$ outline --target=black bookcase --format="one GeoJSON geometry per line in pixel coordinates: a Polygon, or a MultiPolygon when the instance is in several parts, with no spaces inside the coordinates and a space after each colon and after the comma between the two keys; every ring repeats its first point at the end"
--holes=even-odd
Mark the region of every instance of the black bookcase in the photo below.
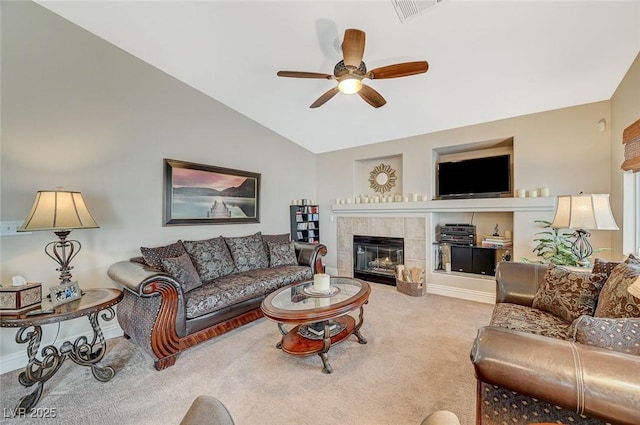
{"type": "Polygon", "coordinates": [[[291,239],[294,241],[319,243],[319,234],[320,230],[319,221],[319,209],[318,205],[290,205],[290,229],[291,239]]]}

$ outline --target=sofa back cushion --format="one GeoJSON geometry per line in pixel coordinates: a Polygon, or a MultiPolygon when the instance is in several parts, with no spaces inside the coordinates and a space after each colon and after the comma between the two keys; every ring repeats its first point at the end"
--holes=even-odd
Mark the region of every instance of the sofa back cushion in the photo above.
{"type": "Polygon", "coordinates": [[[228,247],[236,269],[239,272],[244,272],[256,269],[265,268],[269,267],[269,261],[263,244],[261,232],[258,232],[252,235],[240,237],[225,237],[224,239],[228,247]]]}
{"type": "Polygon", "coordinates": [[[182,240],[178,240],[178,241],[168,245],[156,247],[139,247],[146,264],[154,268],[165,271],[162,261],[167,258],[179,257],[181,255],[186,253],[182,240]]]}
{"type": "Polygon", "coordinates": [[[208,282],[219,277],[233,273],[235,269],[233,260],[223,237],[219,237],[197,241],[183,241],[184,248],[189,255],[199,275],[202,282],[208,282]]]}
{"type": "Polygon", "coordinates": [[[607,275],[600,273],[582,272],[572,271],[563,267],[550,264],[545,276],[545,282],[537,291],[533,301],[532,307],[554,314],[570,323],[582,315],[594,315],[599,294],[607,275]]]}
{"type": "Polygon", "coordinates": [[[186,252],[178,257],[168,258],[163,260],[164,269],[174,277],[181,285],[184,292],[187,292],[198,287],[202,286],[202,282],[200,278],[197,270],[193,264],[189,255],[186,252]]]}
{"type": "Polygon", "coordinates": [[[274,234],[272,235],[262,234],[262,238],[264,247],[268,258],[269,262],[271,264],[269,243],[273,243],[278,244],[291,242],[290,236],[289,232],[284,234],[274,234]]]}
{"type": "Polygon", "coordinates": [[[606,274],[607,278],[608,279],[615,267],[621,263],[620,261],[610,261],[599,258],[595,258],[592,273],[602,273],[606,274]]]}
{"type": "Polygon", "coordinates": [[[599,317],[619,318],[628,317],[640,317],[640,299],[636,298],[627,292],[627,288],[640,276],[640,258],[630,255],[625,261],[614,268],[602,289],[594,316],[599,317]]]}

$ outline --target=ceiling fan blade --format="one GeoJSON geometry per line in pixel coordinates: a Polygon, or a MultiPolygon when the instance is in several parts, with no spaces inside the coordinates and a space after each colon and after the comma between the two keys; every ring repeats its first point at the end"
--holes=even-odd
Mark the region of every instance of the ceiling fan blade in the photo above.
{"type": "Polygon", "coordinates": [[[428,69],[428,61],[416,61],[414,62],[409,62],[390,65],[373,69],[367,73],[366,77],[372,79],[381,79],[394,78],[408,76],[426,72],[428,69]]]}
{"type": "Polygon", "coordinates": [[[324,79],[332,79],[335,77],[331,74],[319,73],[311,72],[289,71],[279,71],[276,76],[283,77],[303,78],[324,79]]]}
{"type": "Polygon", "coordinates": [[[345,32],[344,38],[342,46],[344,63],[347,66],[358,68],[361,64],[365,46],[365,34],[363,31],[355,29],[347,29],[345,32]]]}
{"type": "Polygon", "coordinates": [[[326,92],[315,101],[310,107],[311,108],[316,108],[321,106],[337,94],[339,91],[337,87],[334,87],[326,92]]]}
{"type": "Polygon", "coordinates": [[[362,99],[363,99],[368,103],[375,108],[378,108],[386,104],[386,100],[375,90],[367,85],[363,84],[361,89],[358,93],[362,99]]]}

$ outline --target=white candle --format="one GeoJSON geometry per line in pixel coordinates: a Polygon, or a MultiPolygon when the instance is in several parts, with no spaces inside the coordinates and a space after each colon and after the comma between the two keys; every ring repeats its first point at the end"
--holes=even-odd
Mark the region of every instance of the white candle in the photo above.
{"type": "Polygon", "coordinates": [[[523,189],[517,189],[516,192],[516,197],[520,197],[521,198],[525,197],[525,190],[523,189]]]}
{"type": "Polygon", "coordinates": [[[545,197],[549,197],[550,195],[550,191],[548,187],[542,187],[540,190],[540,196],[545,197]]]}
{"type": "Polygon", "coordinates": [[[314,280],[313,287],[315,291],[322,292],[329,292],[330,288],[330,275],[322,273],[318,274],[314,274],[314,280]]]}
{"type": "Polygon", "coordinates": [[[530,190],[529,192],[528,190],[527,196],[530,197],[537,197],[538,195],[538,191],[536,190],[530,190]]]}
{"type": "Polygon", "coordinates": [[[418,195],[417,193],[413,193],[412,196],[412,200],[413,202],[417,202],[418,200],[418,195]]]}

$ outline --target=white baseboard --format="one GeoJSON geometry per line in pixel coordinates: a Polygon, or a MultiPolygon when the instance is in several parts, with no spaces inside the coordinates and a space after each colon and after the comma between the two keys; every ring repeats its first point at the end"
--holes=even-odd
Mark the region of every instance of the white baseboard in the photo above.
{"type": "MultiPolygon", "coordinates": [[[[20,344],[24,346],[23,350],[13,353],[5,355],[0,357],[0,375],[14,370],[26,368],[28,362],[28,357],[26,351],[27,344],[20,344]]],[[[106,340],[122,336],[124,334],[118,323],[111,323],[106,326],[100,326],[104,337],[106,340]]],[[[93,332],[80,335],[72,336],[66,339],[68,341],[74,341],[79,337],[85,335],[90,341],[93,337],[93,332]]],[[[64,341],[54,344],[59,349],[64,341]]]]}
{"type": "Polygon", "coordinates": [[[472,289],[459,288],[429,283],[427,283],[427,293],[451,297],[491,304],[495,304],[495,294],[488,293],[483,291],[472,290],[472,289]]]}

